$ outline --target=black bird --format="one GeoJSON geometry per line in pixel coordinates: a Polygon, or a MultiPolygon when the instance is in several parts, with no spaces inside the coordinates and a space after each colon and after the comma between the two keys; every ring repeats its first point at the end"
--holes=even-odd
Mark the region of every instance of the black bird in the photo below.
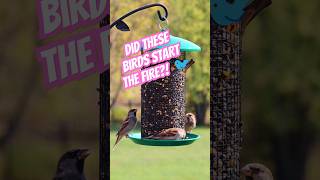
{"type": "Polygon", "coordinates": [[[52,180],[86,180],[84,173],[84,167],[85,159],[90,155],[89,150],[85,149],[78,149],[76,150],[72,150],[65,153],[60,159],[58,163],[57,170],[55,176],[52,180]]]}

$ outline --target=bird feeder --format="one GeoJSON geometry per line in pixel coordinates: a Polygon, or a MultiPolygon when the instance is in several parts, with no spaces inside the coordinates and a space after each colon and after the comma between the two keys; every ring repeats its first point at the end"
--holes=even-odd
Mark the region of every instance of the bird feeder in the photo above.
{"type": "Polygon", "coordinates": [[[213,179],[222,180],[240,180],[240,152],[242,140],[241,102],[240,73],[242,45],[243,34],[247,26],[254,18],[258,13],[271,4],[271,0],[254,0],[247,6],[243,8],[244,12],[239,21],[227,24],[221,19],[214,19],[218,15],[230,21],[225,14],[229,13],[233,16],[236,5],[232,5],[237,1],[227,1],[228,6],[224,6],[225,1],[211,0],[213,16],[211,18],[211,37],[210,86],[210,92],[211,96],[210,103],[211,123],[212,127],[211,132],[211,166],[213,174],[213,179]]]}
{"type": "MultiPolygon", "coordinates": [[[[161,79],[147,83],[141,86],[141,111],[142,115],[141,120],[141,131],[142,137],[146,137],[151,135],[155,135],[165,129],[172,128],[180,128],[184,129],[185,125],[185,103],[186,105],[185,94],[186,74],[183,70],[179,70],[174,66],[175,59],[171,59],[170,62],[171,75],[161,79]]],[[[170,42],[158,48],[160,48],[178,43],[180,43],[180,49],[181,55],[177,59],[181,60],[185,60],[187,52],[194,52],[202,50],[199,46],[187,40],[174,36],[170,36],[170,42]]]]}
{"type": "Polygon", "coordinates": [[[162,146],[169,146],[186,145],[191,143],[199,138],[199,135],[187,134],[187,138],[183,140],[159,140],[143,139],[146,137],[157,134],[163,130],[171,128],[185,128],[186,108],[185,92],[186,78],[186,69],[178,69],[174,63],[178,60],[186,60],[188,52],[197,52],[202,50],[199,46],[192,42],[179,37],[170,36],[170,42],[162,46],[157,47],[157,49],[180,43],[180,49],[181,55],[177,58],[169,60],[171,72],[170,76],[150,82],[146,83],[141,86],[141,134],[133,134],[128,136],[136,143],[145,145],[162,146]]]}

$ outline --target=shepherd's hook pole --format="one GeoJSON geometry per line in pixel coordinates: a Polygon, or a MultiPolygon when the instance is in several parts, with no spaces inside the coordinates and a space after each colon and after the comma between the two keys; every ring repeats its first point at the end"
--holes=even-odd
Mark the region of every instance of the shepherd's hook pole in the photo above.
{"type": "MultiPolygon", "coordinates": [[[[109,68],[104,72],[100,74],[100,87],[98,88],[99,96],[100,116],[99,115],[100,120],[99,143],[99,180],[109,180],[110,178],[110,120],[110,65],[109,68]]],[[[111,24],[110,29],[112,28],[124,19],[135,13],[149,8],[158,6],[163,8],[165,12],[165,16],[162,16],[159,10],[157,12],[158,16],[161,21],[165,21],[168,16],[168,12],[167,8],[163,5],[159,3],[149,4],[145,5],[127,13],[111,24]]],[[[101,28],[109,25],[110,23],[110,16],[106,16],[100,23],[101,28]]]]}

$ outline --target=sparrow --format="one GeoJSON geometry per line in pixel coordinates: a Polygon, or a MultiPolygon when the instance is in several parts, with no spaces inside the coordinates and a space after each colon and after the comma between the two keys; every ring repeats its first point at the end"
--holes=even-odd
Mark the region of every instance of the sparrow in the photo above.
{"type": "Polygon", "coordinates": [[[251,163],[246,165],[241,169],[241,173],[246,177],[246,180],[273,180],[272,172],[265,166],[261,164],[257,163],[251,163]]]}
{"type": "Polygon", "coordinates": [[[187,113],[186,116],[185,129],[187,133],[190,133],[192,130],[193,129],[196,127],[196,118],[194,114],[192,113],[187,113]]]}
{"type": "Polygon", "coordinates": [[[114,150],[116,146],[123,137],[125,136],[127,137],[129,132],[134,129],[137,123],[136,112],[137,114],[137,109],[131,109],[128,113],[128,115],[126,119],[122,122],[121,127],[117,133],[116,135],[117,137],[116,141],[113,147],[113,151],[114,150]]]}
{"type": "Polygon", "coordinates": [[[78,149],[76,150],[72,150],[65,153],[59,160],[55,176],[52,180],[86,180],[84,173],[84,167],[85,159],[90,155],[89,150],[85,149],[78,149]]]}
{"type": "Polygon", "coordinates": [[[155,135],[152,135],[145,138],[149,139],[164,140],[171,140],[184,139],[186,136],[186,131],[184,129],[178,128],[171,128],[163,130],[162,131],[155,135]]]}

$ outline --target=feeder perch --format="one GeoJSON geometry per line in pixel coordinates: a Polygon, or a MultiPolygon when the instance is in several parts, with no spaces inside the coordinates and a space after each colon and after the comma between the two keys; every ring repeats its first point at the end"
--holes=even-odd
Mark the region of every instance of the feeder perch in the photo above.
{"type": "Polygon", "coordinates": [[[141,138],[141,133],[132,133],[134,134],[129,134],[129,137],[134,143],[142,145],[153,146],[182,146],[191,144],[195,141],[201,138],[200,137],[200,136],[195,134],[191,134],[187,133],[187,135],[185,139],[175,140],[163,140],[145,139],[141,138]]]}
{"type": "Polygon", "coordinates": [[[181,54],[178,58],[170,60],[171,75],[161,79],[144,84],[141,87],[141,111],[142,115],[141,120],[141,134],[133,134],[129,136],[135,143],[146,145],[169,146],[182,145],[189,144],[200,138],[199,136],[194,134],[187,134],[188,139],[178,140],[168,140],[170,141],[142,139],[151,135],[155,135],[164,129],[173,128],[185,128],[185,120],[186,116],[185,107],[186,103],[185,98],[185,91],[186,75],[185,71],[177,69],[174,64],[176,59],[185,60],[187,52],[192,52],[201,51],[200,47],[192,42],[179,37],[170,36],[170,42],[162,46],[157,47],[157,49],[172,45],[180,42],[180,50],[181,54]]]}

